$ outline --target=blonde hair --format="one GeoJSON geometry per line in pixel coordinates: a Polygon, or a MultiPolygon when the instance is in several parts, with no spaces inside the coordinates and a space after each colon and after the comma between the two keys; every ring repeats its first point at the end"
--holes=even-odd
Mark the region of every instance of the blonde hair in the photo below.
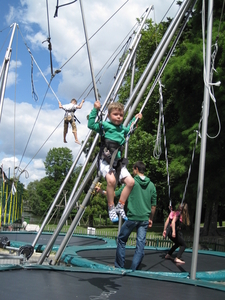
{"type": "Polygon", "coordinates": [[[182,211],[181,213],[182,217],[182,221],[185,225],[189,226],[190,225],[190,221],[189,217],[188,206],[186,202],[182,207],[182,211]]]}
{"type": "Polygon", "coordinates": [[[75,104],[77,104],[77,100],[74,98],[69,102],[73,103],[71,102],[75,102],[75,104]]]}
{"type": "Polygon", "coordinates": [[[114,103],[110,103],[108,107],[108,114],[109,114],[114,110],[118,110],[124,112],[124,105],[122,103],[116,102],[112,102],[114,103]]]}

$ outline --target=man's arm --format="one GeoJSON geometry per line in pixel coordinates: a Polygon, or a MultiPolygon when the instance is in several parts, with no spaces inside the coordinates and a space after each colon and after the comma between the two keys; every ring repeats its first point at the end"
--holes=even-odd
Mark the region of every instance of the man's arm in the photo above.
{"type": "Polygon", "coordinates": [[[152,227],[153,223],[153,220],[156,209],[156,206],[152,206],[151,209],[151,213],[149,219],[149,225],[148,226],[149,228],[152,227]]]}

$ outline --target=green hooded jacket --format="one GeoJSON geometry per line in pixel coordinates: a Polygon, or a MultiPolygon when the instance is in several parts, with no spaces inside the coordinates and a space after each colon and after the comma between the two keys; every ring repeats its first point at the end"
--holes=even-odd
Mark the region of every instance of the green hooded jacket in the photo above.
{"type": "MultiPolygon", "coordinates": [[[[127,205],[127,216],[129,220],[138,221],[148,221],[151,213],[151,208],[152,206],[156,206],[157,202],[157,194],[155,186],[148,177],[144,176],[140,177],[141,176],[137,175],[134,178],[135,182],[134,186],[128,198],[127,205]]],[[[115,191],[115,195],[118,197],[121,193],[124,187],[123,185],[119,190],[115,191]]]]}

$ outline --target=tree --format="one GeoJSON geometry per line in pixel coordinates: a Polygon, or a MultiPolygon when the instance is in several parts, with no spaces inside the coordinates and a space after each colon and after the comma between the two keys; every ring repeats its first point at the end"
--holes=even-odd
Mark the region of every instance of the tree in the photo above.
{"type": "MultiPolygon", "coordinates": [[[[27,200],[32,209],[33,213],[37,215],[43,215],[47,211],[54,199],[59,189],[69,170],[72,165],[73,161],[72,151],[67,148],[54,148],[48,151],[45,162],[44,161],[47,176],[43,178],[39,181],[35,181],[28,184],[27,191],[27,200]]],[[[80,167],[79,167],[74,170],[66,185],[64,189],[71,192],[77,177],[80,167]]]]}
{"type": "Polygon", "coordinates": [[[56,148],[50,149],[46,157],[46,159],[44,163],[46,171],[46,175],[56,181],[61,180],[66,176],[72,164],[73,160],[72,151],[66,147],[61,147],[63,148],[56,148]]]}
{"type": "MultiPolygon", "coordinates": [[[[162,76],[162,82],[165,87],[163,90],[165,123],[171,191],[171,196],[175,203],[181,200],[184,192],[184,188],[187,177],[199,122],[201,117],[204,87],[203,76],[203,61],[201,19],[201,2],[198,1],[194,11],[168,64],[162,76]]],[[[162,207],[169,204],[166,200],[166,171],[165,158],[163,153],[159,160],[155,161],[151,154],[153,150],[157,130],[158,108],[157,104],[159,95],[154,91],[143,112],[143,116],[138,129],[129,143],[129,160],[131,164],[136,159],[143,159],[150,170],[150,178],[156,180],[158,199],[158,204],[162,207]]],[[[204,234],[216,234],[218,205],[223,206],[225,167],[223,156],[225,143],[222,132],[216,139],[207,139],[207,152],[205,166],[205,178],[203,208],[205,212],[204,229],[204,234]]],[[[137,59],[135,81],[137,83],[152,55],[155,50],[155,41],[159,42],[171,20],[159,25],[154,25],[151,20],[146,22],[146,26],[142,32],[142,38],[137,51],[137,59]]],[[[225,29],[224,22],[220,22],[223,0],[218,0],[214,5],[214,18],[212,40],[218,42],[219,50],[216,57],[215,66],[217,71],[214,75],[214,81],[225,81],[223,69],[225,62],[225,39],[223,33],[225,29]]],[[[193,222],[196,204],[198,177],[200,146],[201,138],[195,152],[195,157],[185,199],[188,203],[193,222]]],[[[222,131],[225,124],[225,104],[223,100],[224,85],[215,90],[222,131]]],[[[212,136],[216,136],[219,126],[214,104],[210,108],[210,112],[208,120],[208,133],[212,136]]],[[[119,95],[119,101],[125,103],[129,96],[131,72],[126,77],[119,95]]],[[[151,86],[150,84],[142,100],[144,100],[151,86]]]]}

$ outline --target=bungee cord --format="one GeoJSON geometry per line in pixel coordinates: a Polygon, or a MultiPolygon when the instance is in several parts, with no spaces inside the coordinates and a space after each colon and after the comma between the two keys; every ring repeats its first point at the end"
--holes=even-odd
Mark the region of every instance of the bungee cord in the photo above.
{"type": "MultiPolygon", "coordinates": [[[[210,82],[207,81],[206,76],[206,64],[205,59],[206,55],[205,46],[205,1],[203,0],[202,3],[202,29],[203,49],[203,69],[204,67],[203,73],[203,77],[204,85],[207,87],[210,97],[214,104],[215,109],[219,127],[218,129],[218,133],[213,137],[209,136],[207,132],[207,137],[212,139],[218,137],[221,131],[221,124],[217,107],[216,103],[216,99],[214,93],[213,86],[220,86],[221,82],[219,81],[215,83],[212,82],[213,78],[213,72],[217,70],[214,67],[214,66],[216,55],[218,51],[218,45],[216,40],[216,43],[214,45],[214,51],[212,55],[211,56],[211,63],[210,78],[210,82]]],[[[219,30],[217,36],[217,41],[218,40],[219,35],[219,30]]],[[[223,7],[222,11],[223,13],[224,5],[224,1],[223,3],[223,7]]],[[[220,22],[222,21],[222,16],[221,14],[220,22]]],[[[220,23],[219,25],[219,29],[220,31],[220,23]]]]}
{"type": "Polygon", "coordinates": [[[52,55],[52,46],[51,42],[50,29],[49,12],[48,7],[48,0],[46,0],[46,6],[47,16],[48,32],[48,36],[46,40],[41,43],[43,43],[47,41],[48,43],[48,49],[50,53],[50,64],[51,72],[51,76],[55,76],[53,74],[53,70],[52,55]]]}
{"type": "MultiPolygon", "coordinates": [[[[46,97],[47,93],[49,89],[49,86],[48,86],[45,94],[40,107],[38,111],[37,115],[32,128],[29,136],[24,150],[20,161],[19,166],[19,168],[21,164],[27,148],[32,135],[36,124],[42,108],[46,97]]],[[[51,82],[50,80],[50,82],[49,85],[51,82]]]]}
{"type": "Polygon", "coordinates": [[[57,0],[56,10],[55,11],[54,18],[57,17],[58,17],[58,9],[61,7],[69,5],[74,3],[78,0],[75,0],[71,2],[59,5],[58,6],[59,0],[57,0]]]}
{"type": "MultiPolygon", "coordinates": [[[[90,36],[88,40],[90,41],[107,23],[116,15],[129,0],[128,0],[126,1],[125,2],[125,3],[121,5],[121,7],[114,13],[113,14],[110,18],[105,21],[107,22],[105,22],[93,33],[94,34],[90,36]]],[[[85,42],[69,59],[58,69],[60,70],[76,55],[86,44],[85,42]]]]}

